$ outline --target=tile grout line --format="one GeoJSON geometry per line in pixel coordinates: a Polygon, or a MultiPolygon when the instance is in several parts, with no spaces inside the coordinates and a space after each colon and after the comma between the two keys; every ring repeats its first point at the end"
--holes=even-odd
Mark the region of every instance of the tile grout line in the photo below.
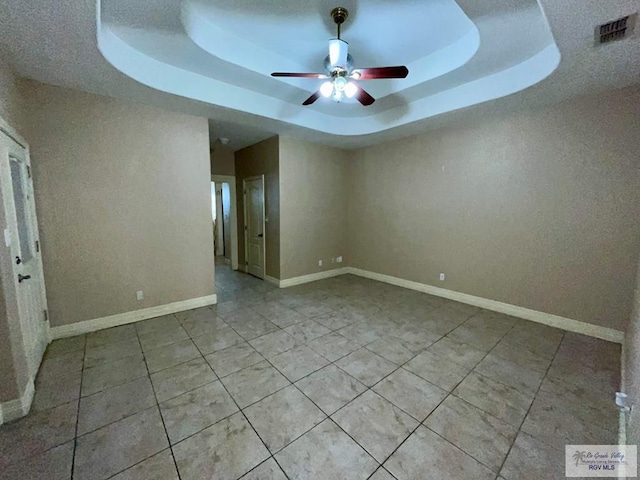
{"type": "Polygon", "coordinates": [[[75,471],[76,456],[78,439],[78,434],[80,415],[80,409],[82,398],[82,388],[85,366],[84,366],[87,349],[87,337],[85,334],[84,338],[83,353],[82,366],[80,376],[80,383],[78,395],[78,403],[76,417],[76,422],[74,436],[74,445],[71,466],[71,479],[73,479],[75,471]]]}
{"type": "MultiPolygon", "coordinates": [[[[566,335],[566,331],[563,331],[562,337],[547,368],[543,377],[528,408],[526,413],[523,418],[519,426],[515,436],[514,440],[510,446],[506,456],[505,456],[498,472],[499,476],[502,470],[519,434],[522,433],[528,434],[522,430],[522,428],[541,389],[542,385],[547,377],[548,373],[552,366],[556,358],[557,354],[561,347],[566,335]]],[[[547,443],[540,440],[543,444],[547,445],[547,443]]],[[[534,438],[538,439],[532,436],[534,438]]]]}
{"type": "MultiPolygon", "coordinates": [[[[214,369],[208,363],[205,358],[205,361],[209,366],[216,376],[218,380],[231,400],[232,400],[238,409],[238,411],[222,419],[217,422],[202,429],[186,438],[177,443],[179,443],[193,436],[214,425],[227,419],[232,415],[236,413],[241,413],[245,419],[264,446],[269,456],[268,458],[262,461],[256,465],[250,470],[242,474],[240,478],[246,475],[265,462],[271,457],[278,466],[288,480],[291,480],[268,447],[266,443],[262,438],[245,413],[236,400],[231,394],[227,388],[218,376],[214,369]]],[[[196,347],[201,354],[203,358],[204,358],[197,344],[196,347]]],[[[254,347],[247,342],[252,349],[254,347]]],[[[247,408],[254,404],[252,404],[244,408],[247,408]]],[[[279,391],[283,389],[277,390],[279,391]]]]}
{"type": "MultiPolygon", "coordinates": [[[[162,412],[160,408],[160,403],[157,396],[156,390],[151,379],[151,374],[148,367],[146,355],[142,346],[140,339],[140,335],[136,327],[136,337],[138,341],[143,357],[145,365],[147,372],[147,377],[151,385],[155,400],[156,403],[155,406],[160,417],[167,440],[168,444],[168,448],[171,453],[172,460],[178,476],[178,480],[181,480],[181,476],[178,467],[173,450],[173,446],[171,442],[162,412]]],[[[142,461],[146,460],[161,452],[157,452],[152,455],[146,458],[142,461]]],[[[178,321],[176,316],[172,314],[170,315],[177,321],[178,321]]]]}

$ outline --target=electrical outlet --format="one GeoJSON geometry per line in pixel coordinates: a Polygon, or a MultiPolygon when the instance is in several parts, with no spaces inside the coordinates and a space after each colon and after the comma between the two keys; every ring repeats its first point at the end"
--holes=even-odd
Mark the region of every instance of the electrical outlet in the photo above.
{"type": "Polygon", "coordinates": [[[336,256],[336,263],[341,263],[343,262],[343,258],[342,256],[338,256],[337,258],[336,256]]]}
{"type": "Polygon", "coordinates": [[[439,281],[444,281],[445,279],[445,275],[444,273],[440,273],[439,279],[441,280],[439,281]]]}
{"type": "Polygon", "coordinates": [[[139,301],[143,300],[144,296],[144,294],[142,290],[138,291],[136,293],[137,300],[139,301]]]}
{"type": "Polygon", "coordinates": [[[321,267],[323,266],[323,261],[321,260],[318,261],[318,266],[321,267]]]}

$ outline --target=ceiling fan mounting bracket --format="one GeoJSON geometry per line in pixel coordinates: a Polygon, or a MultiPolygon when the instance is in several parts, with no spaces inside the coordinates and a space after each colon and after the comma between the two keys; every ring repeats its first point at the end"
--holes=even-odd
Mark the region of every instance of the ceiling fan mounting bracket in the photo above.
{"type": "Polygon", "coordinates": [[[342,23],[344,23],[348,17],[349,14],[347,9],[343,7],[335,7],[331,12],[331,16],[334,22],[337,26],[337,34],[338,32],[337,38],[340,39],[340,35],[341,27],[342,23]]]}

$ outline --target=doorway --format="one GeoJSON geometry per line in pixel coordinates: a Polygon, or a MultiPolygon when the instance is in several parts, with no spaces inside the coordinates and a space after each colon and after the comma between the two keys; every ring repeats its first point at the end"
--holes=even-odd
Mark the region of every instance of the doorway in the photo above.
{"type": "Polygon", "coordinates": [[[243,180],[244,201],[245,237],[245,260],[248,273],[264,280],[265,274],[265,211],[264,188],[264,175],[247,178],[243,180]]]}
{"type": "Polygon", "coordinates": [[[40,245],[28,148],[25,142],[7,126],[4,128],[0,120],[0,199],[4,207],[3,212],[5,226],[2,240],[10,257],[2,259],[1,265],[5,271],[1,272],[5,301],[14,300],[17,307],[14,318],[9,315],[8,321],[19,326],[28,374],[31,379],[35,378],[48,342],[49,325],[40,245]]]}
{"type": "Polygon", "coordinates": [[[238,270],[238,235],[237,220],[236,197],[236,181],[235,176],[219,175],[213,175],[211,178],[212,186],[211,190],[212,198],[212,212],[215,225],[214,228],[214,252],[217,260],[224,258],[226,262],[231,264],[231,270],[238,270]]]}

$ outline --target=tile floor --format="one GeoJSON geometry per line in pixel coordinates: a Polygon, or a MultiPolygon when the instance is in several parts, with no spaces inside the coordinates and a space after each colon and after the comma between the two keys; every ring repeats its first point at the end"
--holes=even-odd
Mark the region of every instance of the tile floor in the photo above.
{"type": "Polygon", "coordinates": [[[22,420],[0,427],[0,479],[154,480],[386,479],[564,479],[564,444],[606,444],[616,442],[618,420],[612,399],[619,380],[620,350],[616,345],[354,276],[343,276],[283,290],[219,265],[216,273],[219,304],[51,343],[39,373],[32,412],[22,420]]]}

